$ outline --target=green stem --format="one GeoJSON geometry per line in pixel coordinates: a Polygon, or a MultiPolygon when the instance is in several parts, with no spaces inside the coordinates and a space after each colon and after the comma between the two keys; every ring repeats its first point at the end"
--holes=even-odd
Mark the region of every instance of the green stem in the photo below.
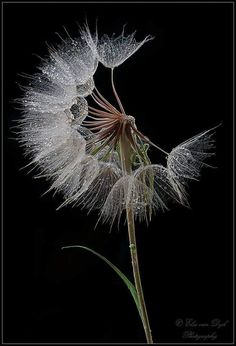
{"type": "MultiPolygon", "coordinates": [[[[128,230],[129,240],[129,244],[133,273],[135,286],[137,293],[142,319],[142,321],[146,337],[147,343],[149,344],[153,343],[152,335],[150,327],[148,315],[145,302],[142,286],[140,273],[138,260],[138,256],[135,231],[134,214],[132,206],[128,204],[126,207],[126,211],[128,230]]],[[[132,173],[131,160],[130,162],[131,154],[131,149],[130,144],[128,140],[124,134],[122,134],[120,142],[120,155],[123,174],[128,174],[132,173]]]]}
{"type": "Polygon", "coordinates": [[[153,342],[148,315],[144,297],[141,280],[139,267],[138,258],[136,239],[135,231],[134,214],[132,208],[128,207],[127,207],[126,211],[128,227],[129,240],[129,244],[133,271],[134,280],[141,312],[143,325],[147,341],[148,344],[152,344],[153,342]]]}

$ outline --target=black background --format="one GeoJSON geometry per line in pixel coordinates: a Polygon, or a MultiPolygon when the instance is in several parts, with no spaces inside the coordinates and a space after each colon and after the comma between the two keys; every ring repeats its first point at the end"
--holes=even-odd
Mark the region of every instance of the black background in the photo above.
{"type": "MultiPolygon", "coordinates": [[[[77,35],[77,22],[83,24],[86,17],[92,28],[97,17],[99,33],[120,34],[123,24],[127,23],[126,33],[137,30],[137,40],[148,34],[155,35],[155,40],[147,43],[134,55],[115,71],[115,81],[122,102],[127,112],[135,117],[138,128],[152,140],[167,150],[196,134],[223,122],[216,132],[216,155],[212,161],[218,169],[203,169],[201,182],[193,182],[190,186],[190,210],[177,205],[164,214],[158,214],[147,228],[144,224],[136,226],[143,286],[154,338],[158,342],[193,342],[198,340],[182,338],[183,331],[192,330],[199,334],[217,333],[216,342],[231,342],[232,332],[232,132],[232,4],[204,3],[107,4],[101,3],[93,4],[73,3],[15,4],[5,3],[4,8],[4,124],[5,128],[4,149],[4,336],[4,342],[145,342],[142,326],[134,304],[128,290],[112,270],[93,255],[77,250],[61,250],[61,246],[78,244],[90,247],[107,257],[132,279],[126,227],[122,227],[109,233],[109,226],[103,225],[93,229],[97,219],[96,212],[87,216],[85,211],[69,207],[56,211],[56,207],[62,202],[61,196],[46,195],[41,197],[48,187],[48,183],[42,180],[34,180],[31,174],[19,169],[28,163],[9,129],[21,115],[12,101],[22,95],[16,83],[22,81],[18,73],[34,73],[39,60],[32,53],[44,56],[47,52],[45,41],[52,43],[59,40],[55,32],[63,34],[63,24],[73,37],[77,35]],[[204,324],[218,317],[223,322],[229,320],[227,327],[219,329],[177,327],[175,320],[193,318],[204,324]]],[[[99,65],[95,78],[98,88],[112,101],[108,70],[99,65]]],[[[151,148],[151,158],[153,163],[164,163],[162,154],[151,148]]]]}

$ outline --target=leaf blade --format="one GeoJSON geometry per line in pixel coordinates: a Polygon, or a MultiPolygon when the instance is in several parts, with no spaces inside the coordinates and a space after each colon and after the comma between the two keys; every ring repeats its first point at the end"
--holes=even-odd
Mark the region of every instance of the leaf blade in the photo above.
{"type": "Polygon", "coordinates": [[[133,298],[139,313],[141,320],[142,320],[141,310],[140,309],[137,292],[135,287],[129,279],[113,264],[105,257],[93,250],[87,247],[78,245],[74,245],[70,246],[65,246],[60,249],[78,248],[83,249],[95,255],[101,259],[110,266],[123,281],[129,290],[133,298]]]}

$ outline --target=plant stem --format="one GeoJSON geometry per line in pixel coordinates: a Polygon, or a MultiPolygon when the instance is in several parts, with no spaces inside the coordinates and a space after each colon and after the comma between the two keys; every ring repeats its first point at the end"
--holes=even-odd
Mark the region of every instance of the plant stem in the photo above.
{"type": "MultiPolygon", "coordinates": [[[[142,321],[146,337],[147,343],[149,344],[153,343],[152,335],[150,327],[148,315],[145,302],[142,286],[139,267],[138,258],[135,230],[134,214],[132,206],[129,203],[126,207],[126,213],[128,229],[129,241],[129,245],[133,272],[135,287],[137,292],[139,305],[142,318],[142,321]]],[[[124,174],[128,174],[132,173],[131,160],[130,162],[131,153],[131,149],[130,144],[124,133],[121,137],[120,145],[121,161],[122,169],[124,174]]]]}
{"type": "Polygon", "coordinates": [[[143,325],[147,341],[148,345],[149,344],[153,343],[152,335],[150,327],[148,315],[145,302],[142,286],[139,267],[136,240],[135,229],[134,216],[132,208],[127,207],[126,211],[128,228],[130,253],[131,253],[131,257],[135,286],[137,293],[141,312],[143,325]]]}

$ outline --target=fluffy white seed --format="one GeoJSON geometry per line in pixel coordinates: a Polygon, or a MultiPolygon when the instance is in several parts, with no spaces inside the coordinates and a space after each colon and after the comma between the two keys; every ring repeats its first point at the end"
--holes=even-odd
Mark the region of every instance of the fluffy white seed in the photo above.
{"type": "Polygon", "coordinates": [[[71,105],[75,102],[77,95],[76,85],[65,87],[54,82],[50,80],[42,75],[35,75],[32,82],[21,101],[22,106],[29,112],[48,113],[53,113],[55,114],[64,110],[71,107],[71,105]]]}
{"type": "Polygon", "coordinates": [[[93,210],[102,208],[110,192],[114,185],[122,175],[122,172],[115,163],[105,162],[99,161],[99,171],[96,177],[86,192],[81,201],[81,203],[84,207],[90,211],[93,210]]]}
{"type": "Polygon", "coordinates": [[[72,119],[70,117],[70,112],[61,112],[56,114],[40,113],[32,113],[26,113],[19,126],[21,127],[20,136],[20,142],[25,148],[25,153],[31,157],[32,163],[37,164],[41,172],[49,174],[54,174],[58,169],[62,169],[76,157],[83,154],[85,151],[86,142],[79,132],[71,126],[72,119]]]}
{"type": "Polygon", "coordinates": [[[135,32],[129,35],[124,35],[124,28],[120,36],[116,37],[114,33],[110,38],[108,35],[103,35],[99,40],[97,34],[92,36],[87,27],[82,33],[84,38],[93,51],[97,53],[98,59],[103,65],[109,68],[113,68],[119,66],[136,52],[144,43],[154,38],[150,36],[145,37],[141,42],[137,42],[135,38],[135,32]]]}
{"type": "Polygon", "coordinates": [[[93,76],[97,68],[98,62],[97,55],[96,57],[95,53],[85,41],[80,38],[75,39],[69,39],[65,40],[52,51],[55,51],[58,57],[63,60],[63,62],[67,64],[70,70],[70,71],[76,82],[76,85],[81,85],[87,83],[89,79],[93,76]]]}
{"type": "Polygon", "coordinates": [[[133,210],[135,218],[141,221],[149,222],[151,218],[152,213],[156,211],[163,211],[168,208],[167,203],[171,200],[175,200],[179,202],[178,196],[174,190],[168,178],[168,173],[166,168],[160,165],[146,165],[148,166],[143,166],[138,169],[132,174],[121,177],[114,185],[110,192],[102,209],[100,218],[105,222],[109,221],[112,225],[116,218],[120,220],[123,210],[130,208],[133,210]]]}
{"type": "Polygon", "coordinates": [[[81,197],[87,190],[99,173],[99,164],[96,158],[87,154],[76,160],[74,160],[71,164],[67,166],[67,169],[58,174],[58,177],[53,184],[51,188],[55,188],[60,191],[64,194],[65,200],[58,209],[68,204],[73,204],[75,205],[80,204],[81,197]]]}
{"type": "Polygon", "coordinates": [[[186,186],[187,188],[187,181],[191,179],[194,180],[199,180],[202,167],[210,166],[203,161],[208,158],[215,154],[213,151],[215,147],[215,142],[213,138],[214,132],[212,131],[216,128],[212,128],[197,135],[180,144],[172,150],[167,159],[167,165],[169,178],[175,191],[178,193],[179,197],[183,204],[188,204],[187,197],[186,186]]]}

